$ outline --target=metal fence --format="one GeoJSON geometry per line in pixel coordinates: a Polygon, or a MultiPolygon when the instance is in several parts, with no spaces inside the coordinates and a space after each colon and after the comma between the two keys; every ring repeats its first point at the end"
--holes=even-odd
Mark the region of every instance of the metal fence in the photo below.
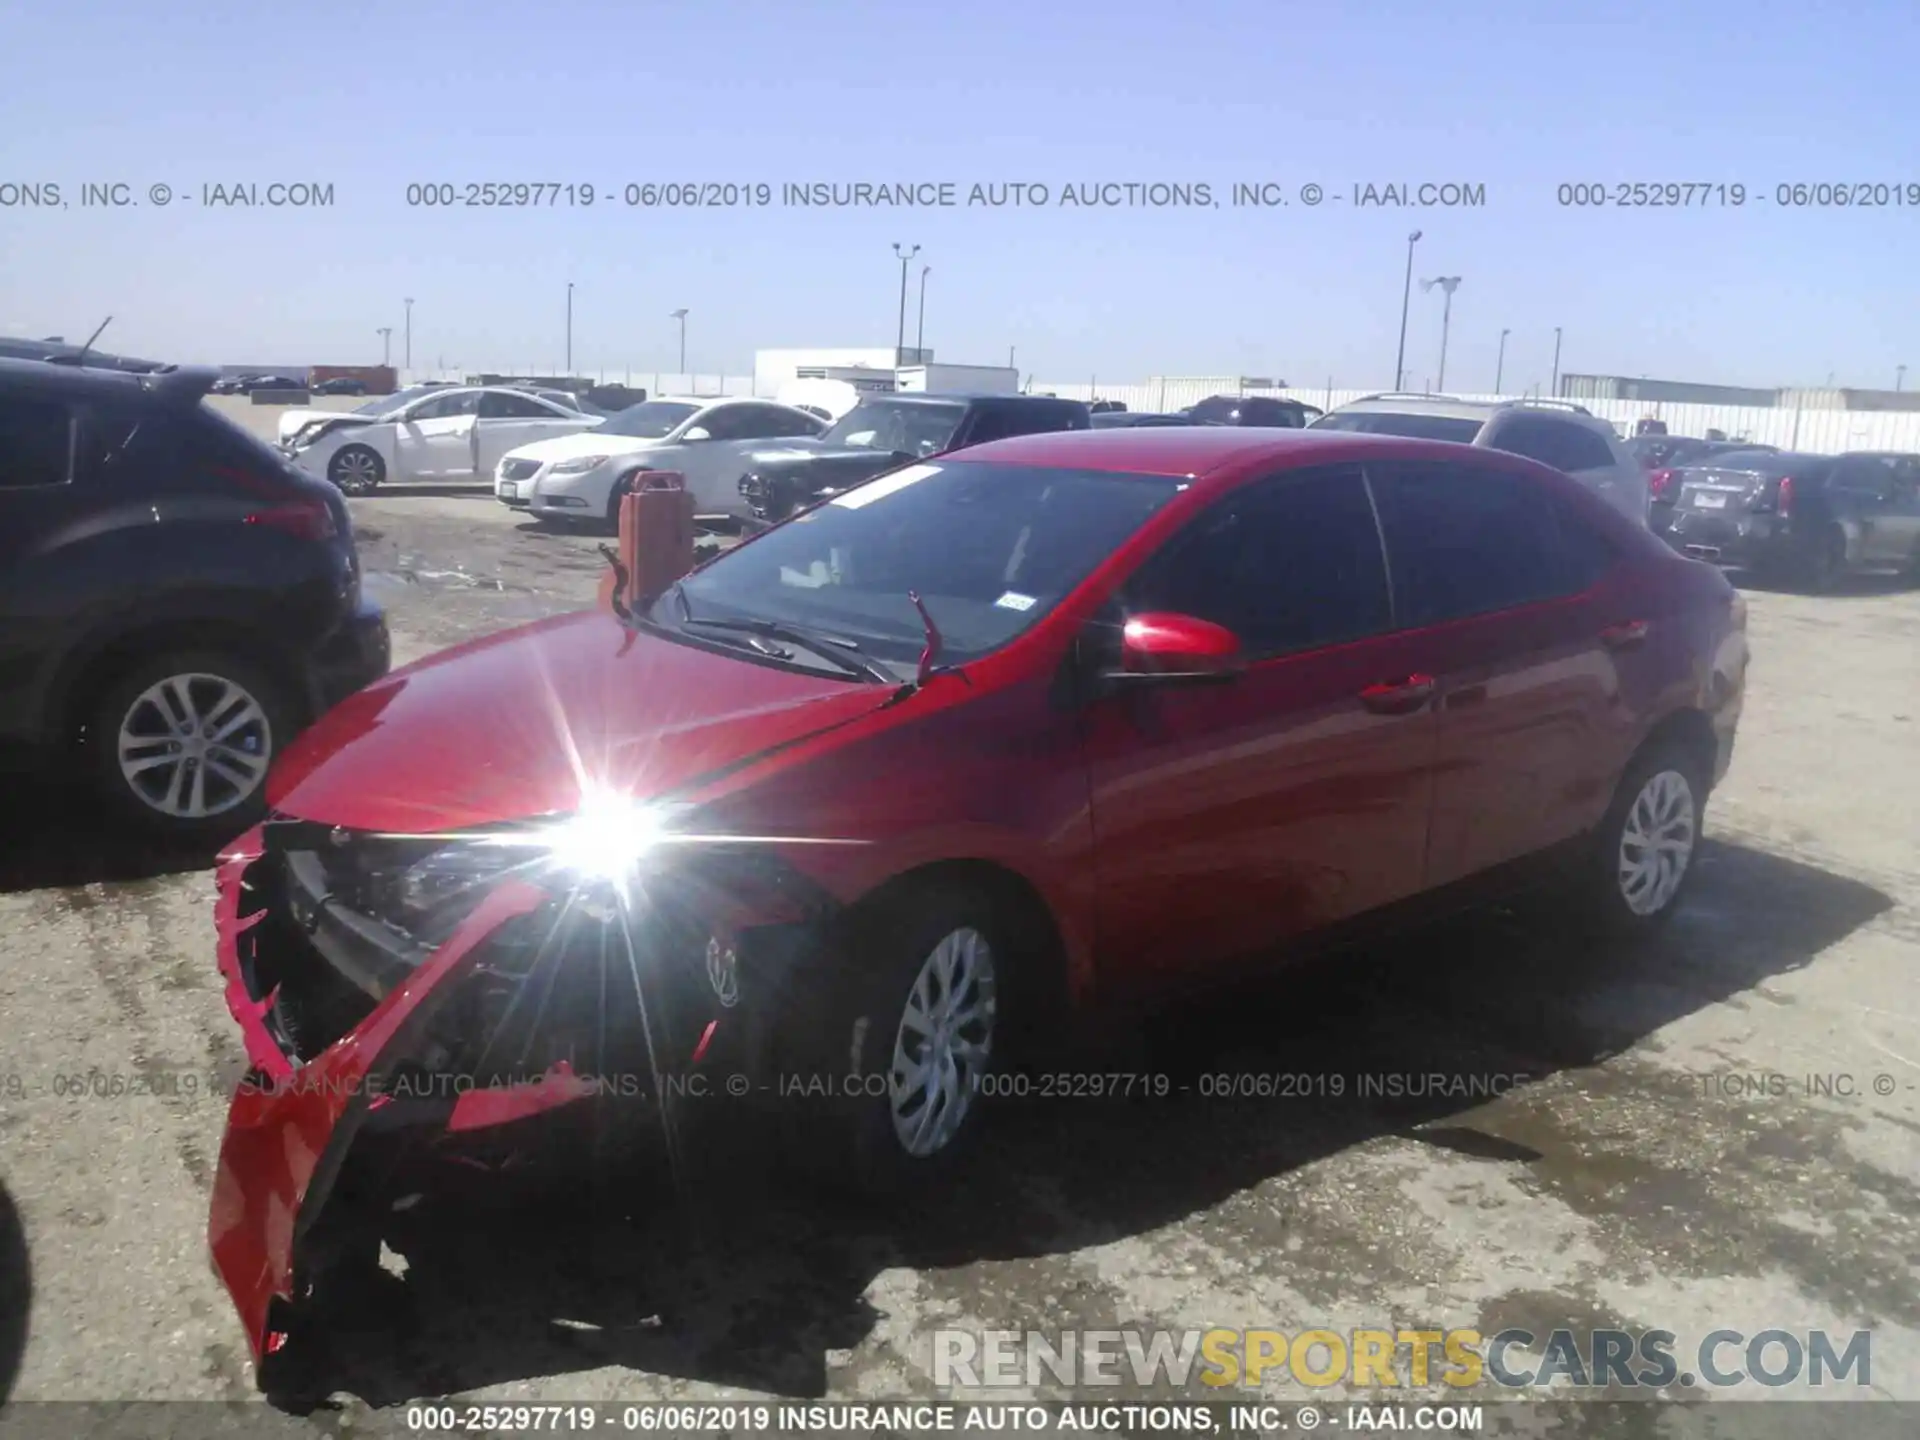
{"type": "MultiPolygon", "coordinates": [[[[1639,419],[1659,419],[1673,435],[1703,437],[1710,428],[1730,437],[1812,453],[1839,453],[1850,450],[1887,450],[1920,452],[1920,413],[1707,405],[1623,400],[1584,400],[1576,402],[1630,436],[1639,419]]],[[[1324,388],[1242,389],[1235,377],[1156,378],[1131,385],[1033,381],[1032,391],[1083,400],[1100,399],[1121,401],[1132,410],[1161,412],[1181,409],[1217,393],[1282,397],[1329,409],[1378,392],[1324,388]]],[[[1457,398],[1485,401],[1528,398],[1518,395],[1464,395],[1457,398]]]]}

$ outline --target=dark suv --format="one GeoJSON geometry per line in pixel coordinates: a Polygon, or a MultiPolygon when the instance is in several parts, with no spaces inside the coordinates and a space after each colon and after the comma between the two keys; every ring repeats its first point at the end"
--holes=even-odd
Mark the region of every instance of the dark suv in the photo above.
{"type": "Polygon", "coordinates": [[[1668,542],[1690,556],[1745,568],[1822,590],[1852,571],[1898,569],[1920,580],[1920,455],[1862,452],[1831,456],[1747,451],[1708,459],[1673,473],[1676,493],[1668,542]]]}
{"type": "Polygon", "coordinates": [[[1190,424],[1227,425],[1267,428],[1304,428],[1325,413],[1321,408],[1283,398],[1252,396],[1214,395],[1188,408],[1183,413],[1190,424]]]}
{"type": "Polygon", "coordinates": [[[217,372],[170,368],[142,375],[43,361],[0,359],[0,741],[10,749],[76,760],[123,815],[172,837],[209,842],[237,832],[263,809],[263,782],[273,758],[306,722],[390,668],[385,613],[361,597],[360,569],[345,503],[335,486],[296,470],[272,448],[201,403],[217,372]]]}
{"type": "Polygon", "coordinates": [[[777,441],[747,457],[748,470],[739,481],[739,491],[755,523],[774,523],[899,465],[971,446],[1028,434],[1090,429],[1091,417],[1087,403],[1046,396],[887,394],[864,399],[818,438],[777,441]]]}

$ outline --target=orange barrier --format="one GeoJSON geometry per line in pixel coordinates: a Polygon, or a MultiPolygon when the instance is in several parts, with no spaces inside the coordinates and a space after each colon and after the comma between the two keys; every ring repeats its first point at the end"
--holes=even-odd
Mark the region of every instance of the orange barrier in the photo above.
{"type": "MultiPolygon", "coordinates": [[[[619,508],[618,556],[628,579],[621,599],[629,610],[645,606],[694,568],[695,504],[681,474],[667,471],[643,471],[636,475],[619,508]]],[[[601,583],[600,602],[609,606],[614,594],[615,579],[610,573],[601,583]]]]}

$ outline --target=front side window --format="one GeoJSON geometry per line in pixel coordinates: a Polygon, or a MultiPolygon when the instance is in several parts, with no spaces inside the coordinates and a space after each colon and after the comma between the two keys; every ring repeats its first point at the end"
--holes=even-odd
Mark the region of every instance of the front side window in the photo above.
{"type": "MultiPolygon", "coordinates": [[[[945,658],[958,662],[995,651],[1048,614],[1112,552],[1178,492],[1183,482],[1172,478],[958,461],[908,466],[850,491],[717,558],[684,580],[683,592],[695,618],[766,618],[852,639],[869,658],[911,667],[925,643],[922,622],[908,595],[917,591],[942,634],[945,658]]],[[[649,618],[669,629],[684,619],[674,597],[655,603],[649,618]]]]}
{"type": "Polygon", "coordinates": [[[479,406],[480,392],[471,390],[449,392],[422,402],[407,414],[406,418],[410,423],[475,415],[479,406]]]}
{"type": "Polygon", "coordinates": [[[484,419],[529,419],[552,420],[561,418],[553,409],[530,396],[503,392],[483,392],[477,414],[484,419]]]}
{"type": "Polygon", "coordinates": [[[1391,600],[1379,531],[1359,467],[1348,466],[1279,476],[1240,490],[1219,501],[1145,565],[1125,589],[1124,604],[1129,613],[1174,612],[1209,620],[1234,632],[1250,656],[1274,656],[1365,638],[1391,628],[1391,600]]]}

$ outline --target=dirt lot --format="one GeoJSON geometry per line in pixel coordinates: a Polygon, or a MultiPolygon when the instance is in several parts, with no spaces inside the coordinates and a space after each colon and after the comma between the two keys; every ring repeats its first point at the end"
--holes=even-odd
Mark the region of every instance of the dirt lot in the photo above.
{"type": "MultiPolygon", "coordinates": [[[[1920,594],[1867,582],[1825,599],[1752,592],[1753,686],[1731,778],[1715,800],[1693,903],[1657,944],[1595,951],[1545,907],[1478,916],[1377,955],[1162,1019],[1125,1057],[1135,1070],[1347,1077],[1346,1097],[1038,1103],[1009,1109],[966,1181],[886,1234],[801,1211],[764,1226],[706,1204],[568,1202],[486,1207],[437,1225],[406,1258],[405,1303],[375,1306],[342,1345],[342,1390],[372,1403],[469,1390],[525,1400],[827,1394],[841,1398],[928,1395],[933,1330],[1148,1324],[1185,1327],[1665,1327],[1692,1343],[1713,1329],[1873,1329],[1872,1394],[1920,1400],[1920,1030],[1913,993],[1920,948],[1920,594]],[[1526,1076],[1499,1098],[1353,1096],[1359,1076],[1526,1076]]],[[[57,1075],[238,1074],[239,1049],[215,979],[209,875],[160,865],[93,826],[67,791],[19,788],[0,810],[0,1247],[8,1196],[22,1221],[32,1303],[14,1398],[250,1398],[254,1393],[243,1337],[205,1255],[208,1191],[226,1107],[220,1097],[76,1098],[52,1093],[57,1075]]],[[[588,601],[600,573],[591,537],[536,535],[489,498],[383,495],[353,502],[372,586],[390,606],[399,659],[588,601]]],[[[4,1390],[16,1312],[0,1314],[0,1395],[4,1390]]]]}

